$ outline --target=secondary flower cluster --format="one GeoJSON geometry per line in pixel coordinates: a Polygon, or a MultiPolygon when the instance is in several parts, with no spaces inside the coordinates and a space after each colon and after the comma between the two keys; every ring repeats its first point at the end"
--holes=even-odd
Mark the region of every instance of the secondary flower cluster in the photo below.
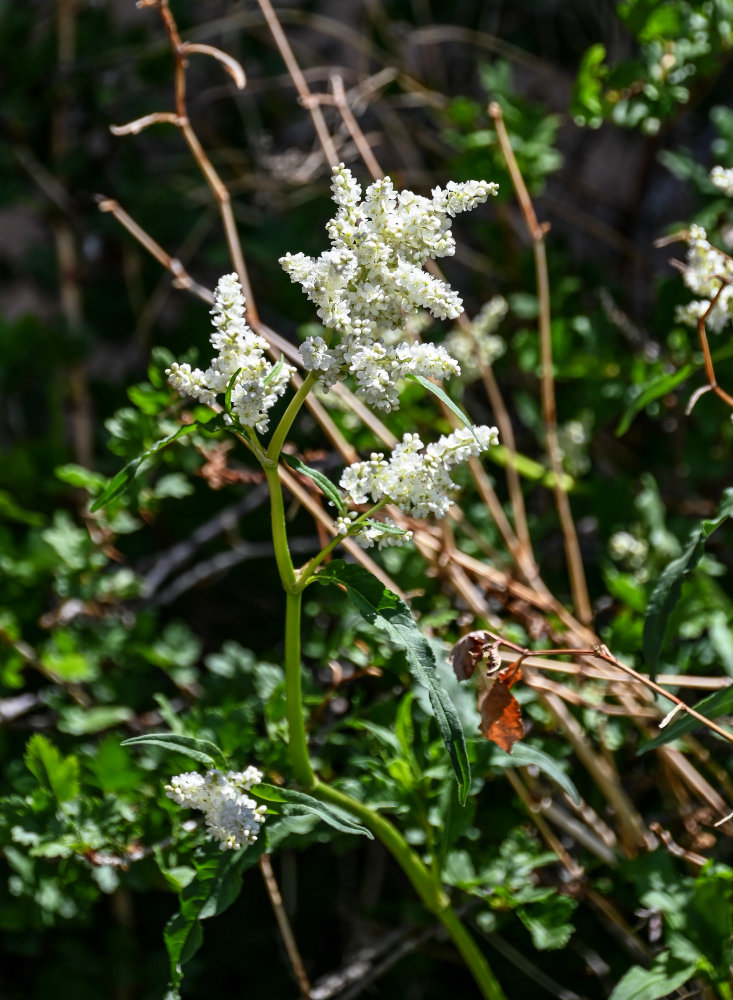
{"type": "Polygon", "coordinates": [[[339,483],[354,504],[391,502],[405,514],[421,519],[433,515],[441,519],[448,512],[459,489],[448,475],[453,468],[498,443],[498,432],[495,427],[479,426],[472,430],[461,428],[425,446],[417,433],[406,433],[387,461],[382,453],[373,453],[368,461],[352,464],[345,469],[339,483]]]}
{"type": "MultiPolygon", "coordinates": [[[[700,298],[677,308],[676,317],[679,321],[694,326],[710,307],[711,301],[724,283],[721,279],[733,280],[733,260],[727,255],[712,246],[703,227],[692,224],[687,235],[687,266],[683,272],[685,284],[700,298]]],[[[725,284],[705,324],[718,333],[733,317],[733,285],[725,284]]],[[[715,166],[710,173],[710,181],[727,196],[733,197],[733,170],[715,166]]]]}
{"type": "Polygon", "coordinates": [[[452,254],[456,247],[450,229],[453,216],[472,209],[497,192],[497,185],[481,181],[449,182],[445,189],[435,188],[430,199],[406,191],[396,192],[389,177],[370,184],[362,201],[362,188],[342,163],[333,170],[332,192],[338,211],[327,227],[332,247],[315,259],[302,253],[286,255],[279,261],[292,280],[300,284],[310,300],[316,304],[319,318],[341,338],[333,345],[321,337],[307,338],[302,347],[305,368],[319,373],[325,389],[353,374],[359,391],[370,404],[389,411],[398,405],[395,383],[410,373],[440,379],[460,371],[457,364],[441,346],[407,343],[393,344],[388,332],[405,327],[405,317],[422,308],[438,318],[454,318],[461,313],[462,301],[449,285],[422,270],[426,260],[452,254]]]}
{"type": "MultiPolygon", "coordinates": [[[[687,242],[688,246],[687,265],[683,273],[685,284],[700,298],[677,308],[676,318],[681,322],[695,325],[700,316],[704,315],[721,286],[721,278],[727,278],[733,281],[733,260],[712,246],[707,237],[706,231],[700,226],[694,224],[690,226],[687,242]]],[[[733,315],[733,285],[725,285],[706,321],[711,330],[720,331],[733,315]]]]}
{"type": "Polygon", "coordinates": [[[261,782],[262,774],[257,768],[250,766],[244,772],[209,770],[204,776],[197,772],[186,772],[172,777],[170,784],[165,786],[166,794],[179,805],[200,810],[204,813],[208,835],[219,842],[221,850],[231,849],[235,850],[256,841],[260,826],[264,821],[267,806],[257,804],[253,799],[245,794],[252,786],[261,782]]]}
{"type": "Polygon", "coordinates": [[[213,405],[217,396],[226,394],[230,381],[235,374],[231,395],[232,411],[243,426],[252,427],[262,434],[268,429],[269,411],[278,399],[285,391],[294,369],[286,363],[277,368],[265,356],[267,342],[250,329],[244,317],[245,300],[237,276],[232,274],[221,277],[217,285],[212,312],[214,330],[209,340],[217,353],[207,370],[194,369],[188,364],[173,363],[167,372],[169,384],[183,395],[188,395],[207,405],[213,405]]]}
{"type": "Polygon", "coordinates": [[[337,534],[342,535],[349,535],[362,547],[367,549],[372,547],[376,544],[379,549],[394,546],[398,547],[410,543],[413,538],[413,532],[409,530],[401,530],[390,518],[383,522],[375,521],[370,519],[359,526],[357,531],[353,530],[354,523],[360,516],[357,512],[353,511],[335,519],[334,524],[337,534]]]}

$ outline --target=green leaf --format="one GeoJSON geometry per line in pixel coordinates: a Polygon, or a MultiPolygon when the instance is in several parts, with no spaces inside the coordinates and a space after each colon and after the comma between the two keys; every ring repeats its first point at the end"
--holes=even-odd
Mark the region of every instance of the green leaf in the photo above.
{"type": "Polygon", "coordinates": [[[676,372],[659,376],[647,384],[642,391],[627,407],[622,416],[615,433],[619,437],[626,433],[637,414],[653,401],[668,394],[676,387],[687,379],[694,370],[694,366],[686,364],[676,372]]]}
{"type": "Polygon", "coordinates": [[[143,744],[156,746],[165,750],[183,755],[211,767],[215,767],[218,762],[224,761],[223,751],[213,742],[189,736],[171,733],[160,733],[133,737],[122,742],[121,746],[143,745],[143,744]]]}
{"type": "Polygon", "coordinates": [[[64,757],[56,747],[45,737],[39,734],[34,734],[27,743],[24,758],[25,764],[43,787],[52,794],[59,803],[70,801],[79,795],[80,788],[78,759],[72,755],[64,757]]]}
{"type": "Polygon", "coordinates": [[[84,707],[77,705],[73,705],[62,708],[57,726],[60,731],[76,735],[80,735],[100,732],[129,721],[134,715],[133,710],[127,706],[103,705],[84,707]]]}
{"type": "Polygon", "coordinates": [[[656,958],[649,969],[645,969],[640,966],[632,966],[617,984],[610,995],[609,1000],[657,1000],[668,997],[695,974],[696,966],[687,964],[681,965],[672,958],[668,951],[656,958]]]}
{"type": "MultiPolygon", "coordinates": [[[[685,713],[681,715],[663,729],[660,735],[642,745],[637,752],[637,756],[679,738],[702,725],[697,719],[685,713]]],[[[699,713],[712,720],[722,715],[729,714],[733,709],[733,684],[723,689],[715,692],[696,703],[694,707],[699,713]]]]}
{"type": "Polygon", "coordinates": [[[407,605],[363,567],[335,560],[318,572],[316,579],[322,583],[340,584],[344,586],[351,601],[367,622],[387,635],[391,642],[405,652],[409,669],[414,678],[428,690],[431,704],[441,735],[449,755],[460,789],[460,800],[464,805],[470,786],[470,771],[464,734],[458,714],[440,679],[433,652],[426,638],[419,629],[407,605]]]}
{"type": "Polygon", "coordinates": [[[235,371],[231,377],[228,383],[225,395],[225,409],[228,415],[232,416],[231,403],[231,398],[234,385],[236,380],[242,369],[241,367],[235,371]]]}
{"type": "Polygon", "coordinates": [[[224,428],[223,415],[219,415],[208,421],[196,421],[190,424],[181,425],[175,432],[158,441],[151,447],[126,464],[108,484],[104,490],[91,506],[91,512],[96,512],[104,507],[127,490],[137,474],[142,463],[179,438],[187,435],[198,429],[202,429],[210,432],[224,428]]]}
{"type": "Polygon", "coordinates": [[[702,521],[692,532],[687,546],[681,555],[675,559],[665,568],[650,597],[644,622],[643,637],[643,654],[651,680],[655,677],[659,662],[659,657],[665,638],[668,621],[680,596],[684,577],[697,567],[704,553],[705,540],[729,518],[733,516],[733,487],[724,492],[723,499],[713,519],[702,521]]]}
{"type": "Polygon", "coordinates": [[[164,930],[164,939],[169,957],[171,979],[166,997],[172,1000],[179,997],[179,991],[183,978],[183,967],[197,952],[203,941],[202,920],[218,915],[234,902],[241,891],[242,877],[246,869],[257,862],[266,849],[266,840],[261,836],[256,843],[243,848],[236,852],[223,852],[216,848],[206,848],[217,852],[205,857],[204,861],[196,864],[196,878],[183,889],[179,896],[179,911],[167,923],[164,930]]]}
{"type": "Polygon", "coordinates": [[[408,373],[405,378],[417,382],[443,402],[475,436],[474,425],[464,412],[457,405],[445,392],[442,388],[424,376],[416,375],[412,373],[408,373]]]}
{"type": "Polygon", "coordinates": [[[332,827],[342,832],[350,834],[361,834],[373,840],[373,834],[365,827],[357,822],[345,811],[333,805],[324,803],[305,793],[264,783],[254,785],[250,792],[253,797],[261,799],[265,801],[285,805],[284,815],[301,814],[314,815],[332,827]]]}
{"type": "Polygon", "coordinates": [[[294,469],[301,474],[306,476],[316,483],[322,492],[338,510],[340,514],[344,514],[347,508],[344,500],[341,494],[335,485],[321,472],[306,465],[299,459],[295,456],[282,454],[281,457],[287,465],[294,469]]]}
{"type": "Polygon", "coordinates": [[[556,891],[544,899],[517,908],[518,917],[530,932],[534,946],[540,950],[553,950],[565,947],[573,933],[574,927],[571,921],[571,916],[577,905],[577,901],[556,891]]]}
{"type": "Polygon", "coordinates": [[[491,765],[500,767],[527,766],[531,765],[535,766],[564,790],[576,803],[580,804],[580,798],[577,788],[558,763],[548,754],[532,746],[520,741],[513,746],[511,755],[497,747],[492,747],[490,761],[491,765]]]}
{"type": "Polygon", "coordinates": [[[281,356],[263,380],[263,386],[268,385],[279,373],[283,366],[283,357],[281,356]]]}

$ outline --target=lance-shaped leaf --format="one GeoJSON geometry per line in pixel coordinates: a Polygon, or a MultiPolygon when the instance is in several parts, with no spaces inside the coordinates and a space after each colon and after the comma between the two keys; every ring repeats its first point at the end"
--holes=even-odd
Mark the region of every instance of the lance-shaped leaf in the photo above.
{"type": "Polygon", "coordinates": [[[468,761],[464,734],[458,714],[439,676],[434,655],[430,645],[419,629],[407,605],[363,567],[335,560],[317,574],[316,578],[319,582],[341,584],[354,605],[367,622],[387,635],[391,642],[405,652],[409,669],[415,679],[427,689],[434,714],[458,782],[461,802],[465,803],[470,785],[470,766],[468,761]]]}
{"type": "Polygon", "coordinates": [[[346,510],[346,505],[343,497],[336,486],[321,472],[306,465],[299,459],[293,455],[282,454],[281,457],[285,463],[301,474],[306,476],[312,480],[319,487],[321,491],[333,504],[338,510],[340,514],[344,514],[346,510]]]}
{"type": "Polygon", "coordinates": [[[224,405],[227,413],[231,417],[233,417],[232,413],[231,398],[236,379],[242,370],[240,366],[233,374],[229,380],[225,395],[225,401],[224,405]]]}
{"type": "Polygon", "coordinates": [[[148,734],[131,738],[122,742],[122,746],[145,745],[150,745],[186,756],[209,767],[215,767],[218,762],[224,762],[224,756],[222,750],[214,743],[210,741],[180,734],[168,733],[160,733],[156,734],[148,734]]]}
{"type": "Polygon", "coordinates": [[[223,416],[219,415],[208,421],[196,421],[191,424],[181,425],[176,431],[159,441],[126,464],[114,477],[90,507],[91,512],[95,512],[103,508],[127,490],[136,476],[142,464],[161,450],[178,439],[191,433],[197,429],[201,429],[211,432],[221,429],[225,426],[223,416]]]}
{"type": "Polygon", "coordinates": [[[616,431],[616,436],[623,436],[629,428],[637,414],[647,406],[659,398],[669,394],[680,384],[686,380],[694,370],[692,365],[687,364],[674,373],[661,375],[647,384],[640,393],[627,407],[623,414],[616,431]]]}
{"type": "Polygon", "coordinates": [[[704,553],[705,543],[712,533],[733,515],[733,488],[725,491],[721,504],[713,519],[704,520],[693,530],[685,550],[665,568],[650,597],[645,618],[643,634],[643,650],[645,662],[651,679],[655,678],[669,619],[680,596],[684,578],[697,567],[704,553]]]}
{"type": "Polygon", "coordinates": [[[301,814],[315,815],[321,820],[339,831],[350,834],[361,834],[373,840],[373,834],[365,827],[356,821],[344,810],[331,804],[324,803],[305,793],[264,783],[260,783],[252,787],[250,794],[254,797],[269,803],[275,803],[283,806],[282,810],[286,815],[301,814]]]}
{"type": "Polygon", "coordinates": [[[513,747],[511,754],[500,749],[492,748],[492,754],[490,760],[491,765],[502,768],[534,765],[557,784],[577,803],[581,801],[577,788],[555,759],[540,749],[524,743],[519,743],[513,747]]]}
{"type": "MultiPolygon", "coordinates": [[[[660,735],[642,745],[637,752],[637,756],[677,739],[703,725],[699,720],[688,714],[683,713],[663,729],[660,735]]],[[[714,693],[698,701],[694,707],[697,712],[712,720],[722,715],[729,714],[733,709],[733,683],[732,685],[714,693]]]]}
{"type": "Polygon", "coordinates": [[[445,392],[440,386],[423,376],[412,373],[407,373],[405,378],[418,383],[434,395],[457,416],[464,425],[475,434],[473,423],[461,409],[445,392]]]}

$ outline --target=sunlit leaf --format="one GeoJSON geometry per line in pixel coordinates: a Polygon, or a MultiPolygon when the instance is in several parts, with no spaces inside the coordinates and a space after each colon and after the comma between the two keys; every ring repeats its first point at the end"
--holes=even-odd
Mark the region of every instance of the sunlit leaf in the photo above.
{"type": "Polygon", "coordinates": [[[210,767],[215,767],[218,761],[223,761],[223,752],[218,746],[210,741],[189,736],[172,733],[160,733],[138,736],[122,741],[121,746],[150,745],[186,756],[210,767]]]}
{"type": "Polygon", "coordinates": [[[351,601],[367,622],[386,634],[392,643],[405,652],[409,669],[416,680],[428,690],[431,705],[444,743],[448,752],[460,789],[461,802],[465,802],[470,785],[470,771],[464,735],[459,716],[439,676],[434,655],[429,643],[418,627],[407,605],[364,568],[335,559],[317,574],[316,579],[322,583],[343,584],[351,601]]]}

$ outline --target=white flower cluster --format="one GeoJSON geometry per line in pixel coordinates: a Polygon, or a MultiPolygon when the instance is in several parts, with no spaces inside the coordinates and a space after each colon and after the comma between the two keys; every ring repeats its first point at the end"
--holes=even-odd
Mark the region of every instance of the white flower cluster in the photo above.
{"type": "Polygon", "coordinates": [[[463,381],[469,383],[480,377],[480,363],[489,366],[505,353],[506,347],[504,339],[493,333],[507,314],[508,304],[503,296],[495,295],[485,304],[466,330],[456,326],[448,335],[443,345],[451,356],[457,360],[460,366],[463,381]]]}
{"type": "Polygon", "coordinates": [[[242,425],[255,428],[260,433],[266,432],[269,422],[269,411],[286,389],[294,368],[284,363],[277,369],[265,356],[267,342],[250,329],[244,317],[244,298],[237,276],[231,273],[222,277],[217,284],[212,312],[214,330],[210,338],[211,344],[218,353],[205,372],[185,364],[173,363],[167,372],[169,384],[182,394],[190,396],[207,405],[213,405],[217,395],[225,394],[233,375],[238,372],[234,381],[231,394],[232,410],[242,425]]]}
{"type": "Polygon", "coordinates": [[[727,169],[720,166],[714,166],[710,173],[710,179],[714,186],[723,192],[727,197],[733,197],[733,169],[729,168],[727,169]]]}
{"type": "Polygon", "coordinates": [[[222,850],[231,849],[236,850],[257,840],[260,826],[265,820],[266,806],[257,804],[253,799],[245,794],[252,786],[261,782],[262,774],[257,768],[250,766],[242,772],[210,770],[204,776],[197,772],[187,772],[172,777],[170,784],[165,786],[166,794],[179,805],[201,810],[204,814],[208,834],[218,842],[222,850]]]}
{"type": "Polygon", "coordinates": [[[461,428],[425,447],[418,434],[405,434],[401,443],[396,446],[388,460],[380,453],[373,453],[368,461],[352,464],[345,469],[339,483],[355,505],[388,500],[403,512],[416,518],[425,518],[432,514],[441,519],[448,512],[459,489],[448,474],[453,468],[498,443],[498,432],[495,427],[479,426],[472,431],[467,428],[461,428]]]}
{"type": "MultiPolygon", "coordinates": [[[[676,315],[677,320],[694,326],[710,306],[710,302],[720,288],[722,276],[733,281],[733,260],[710,244],[705,230],[700,226],[694,224],[689,227],[688,241],[687,266],[683,273],[685,284],[697,295],[701,298],[677,308],[676,315]]],[[[707,325],[714,331],[720,331],[733,316],[733,284],[724,287],[707,321],[707,325]]]]}
{"type": "Polygon", "coordinates": [[[351,374],[356,377],[357,391],[372,405],[388,411],[399,405],[395,384],[409,373],[442,380],[460,369],[443,347],[405,342],[394,345],[384,333],[405,327],[405,317],[422,308],[438,318],[454,318],[461,313],[462,301],[449,285],[422,270],[426,259],[454,254],[455,243],[450,230],[452,216],[472,209],[498,191],[497,185],[481,181],[448,184],[445,189],[434,188],[431,200],[406,190],[397,193],[388,177],[370,184],[362,201],[362,188],[342,163],[333,170],[332,193],[338,211],[327,227],[332,247],[315,259],[302,253],[285,255],[279,261],[292,280],[300,284],[310,300],[316,304],[319,318],[341,338],[332,346],[322,337],[309,337],[301,347],[306,369],[318,372],[326,389],[351,374]]]}
{"type": "Polygon", "coordinates": [[[349,535],[363,548],[367,549],[372,547],[376,544],[380,550],[387,547],[399,547],[411,542],[413,538],[413,532],[409,530],[400,530],[391,519],[387,519],[385,523],[371,520],[359,526],[357,531],[353,531],[354,521],[360,516],[357,512],[353,511],[335,519],[334,524],[338,535],[349,535]]]}

